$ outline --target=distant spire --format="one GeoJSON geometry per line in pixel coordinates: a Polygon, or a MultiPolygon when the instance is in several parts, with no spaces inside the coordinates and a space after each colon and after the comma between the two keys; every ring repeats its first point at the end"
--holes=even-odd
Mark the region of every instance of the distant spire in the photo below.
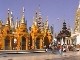
{"type": "Polygon", "coordinates": [[[48,16],[46,17],[45,28],[48,29],[49,28],[48,21],[48,16]]]}
{"type": "Polygon", "coordinates": [[[11,19],[13,19],[13,12],[11,10],[11,19]]]}
{"type": "Polygon", "coordinates": [[[8,14],[7,19],[6,26],[9,25],[10,25],[10,9],[8,7],[8,14]]]}
{"type": "Polygon", "coordinates": [[[40,5],[39,5],[36,11],[36,18],[40,17],[41,15],[40,9],[40,5]]]}
{"type": "Polygon", "coordinates": [[[41,15],[40,8],[40,4],[38,8],[39,14],[40,15],[41,15]]]}
{"type": "Polygon", "coordinates": [[[80,8],[80,0],[79,1],[79,7],[77,8],[80,8]]]}
{"type": "Polygon", "coordinates": [[[13,17],[13,12],[11,10],[10,15],[11,13],[10,18],[10,24],[11,28],[14,28],[14,24],[13,17]]]}
{"type": "Polygon", "coordinates": [[[25,11],[25,10],[23,6],[23,16],[25,11]]]}
{"type": "Polygon", "coordinates": [[[39,3],[38,12],[40,18],[41,16],[40,5],[39,3]]]}
{"type": "Polygon", "coordinates": [[[54,28],[52,25],[50,28],[51,30],[52,35],[54,31],[53,32],[54,28]]]}
{"type": "Polygon", "coordinates": [[[10,10],[8,7],[8,15],[10,11],[10,10]]]}
{"type": "Polygon", "coordinates": [[[63,28],[61,29],[66,30],[67,29],[65,19],[63,23],[63,28]]]}
{"type": "Polygon", "coordinates": [[[10,9],[8,7],[8,19],[10,15],[10,9]]]}
{"type": "Polygon", "coordinates": [[[48,17],[47,15],[46,22],[47,28],[48,26],[48,17]]]}

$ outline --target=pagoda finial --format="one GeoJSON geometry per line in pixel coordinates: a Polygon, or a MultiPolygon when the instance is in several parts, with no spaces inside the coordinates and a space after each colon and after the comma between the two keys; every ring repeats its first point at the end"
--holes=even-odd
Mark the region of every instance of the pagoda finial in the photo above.
{"type": "Polygon", "coordinates": [[[39,16],[41,16],[40,5],[40,3],[38,9],[39,16]]]}
{"type": "Polygon", "coordinates": [[[48,15],[46,18],[46,22],[48,25],[48,15]]]}
{"type": "Polygon", "coordinates": [[[11,13],[11,20],[13,17],[13,12],[11,10],[10,15],[11,13]]]}
{"type": "Polygon", "coordinates": [[[8,15],[10,11],[10,10],[8,7],[8,15]]]}
{"type": "Polygon", "coordinates": [[[10,19],[10,24],[11,28],[14,28],[14,24],[13,15],[13,11],[11,11],[10,14],[11,14],[10,19]]]}
{"type": "Polygon", "coordinates": [[[8,10],[8,16],[9,18],[10,11],[9,7],[8,10]]]}
{"type": "Polygon", "coordinates": [[[24,11],[25,11],[24,6],[23,9],[22,14],[23,12],[22,16],[21,23],[25,23],[24,11]]]}
{"type": "Polygon", "coordinates": [[[8,14],[7,19],[6,26],[9,25],[10,25],[10,9],[8,7],[8,14]]]}
{"type": "Polygon", "coordinates": [[[13,12],[11,10],[10,15],[10,25],[12,28],[14,24],[13,21],[13,12]]]}
{"type": "Polygon", "coordinates": [[[46,18],[46,21],[48,21],[48,15],[46,18]]]}
{"type": "Polygon", "coordinates": [[[25,10],[23,6],[23,15],[25,10]]]}

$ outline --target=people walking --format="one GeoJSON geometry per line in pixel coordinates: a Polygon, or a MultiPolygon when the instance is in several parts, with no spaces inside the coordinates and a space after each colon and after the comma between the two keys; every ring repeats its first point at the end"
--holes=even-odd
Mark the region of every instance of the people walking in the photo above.
{"type": "Polygon", "coordinates": [[[62,52],[63,48],[60,44],[59,53],[61,56],[62,54],[62,52]]]}

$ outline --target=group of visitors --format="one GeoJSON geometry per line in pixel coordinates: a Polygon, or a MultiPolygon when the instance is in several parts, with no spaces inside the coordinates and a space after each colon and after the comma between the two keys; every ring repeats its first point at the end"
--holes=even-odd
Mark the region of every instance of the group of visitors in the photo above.
{"type": "Polygon", "coordinates": [[[52,46],[52,53],[54,53],[58,54],[58,53],[62,55],[63,50],[63,46],[59,45],[57,46],[52,46]]]}
{"type": "Polygon", "coordinates": [[[76,46],[74,45],[65,45],[67,44],[62,45],[58,44],[59,45],[55,45],[51,46],[52,53],[57,53],[62,54],[64,52],[71,51],[75,51],[76,50],[76,46]]]}

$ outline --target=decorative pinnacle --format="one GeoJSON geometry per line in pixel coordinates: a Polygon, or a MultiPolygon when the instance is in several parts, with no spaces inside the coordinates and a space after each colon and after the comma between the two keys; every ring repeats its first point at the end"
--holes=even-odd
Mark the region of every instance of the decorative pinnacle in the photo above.
{"type": "Polygon", "coordinates": [[[8,12],[10,10],[8,7],[8,12]]]}
{"type": "Polygon", "coordinates": [[[46,18],[46,24],[48,28],[48,15],[46,18]]]}
{"type": "Polygon", "coordinates": [[[12,10],[11,12],[11,16],[13,14],[12,10]]]}
{"type": "Polygon", "coordinates": [[[23,14],[25,10],[23,6],[23,14]]]}
{"type": "Polygon", "coordinates": [[[10,10],[8,7],[8,15],[10,10]]]}
{"type": "Polygon", "coordinates": [[[48,21],[48,15],[46,18],[46,21],[48,21]]]}
{"type": "Polygon", "coordinates": [[[39,16],[41,16],[40,5],[40,3],[38,9],[39,16]]]}
{"type": "Polygon", "coordinates": [[[80,7],[80,0],[79,1],[79,9],[80,7]]]}

